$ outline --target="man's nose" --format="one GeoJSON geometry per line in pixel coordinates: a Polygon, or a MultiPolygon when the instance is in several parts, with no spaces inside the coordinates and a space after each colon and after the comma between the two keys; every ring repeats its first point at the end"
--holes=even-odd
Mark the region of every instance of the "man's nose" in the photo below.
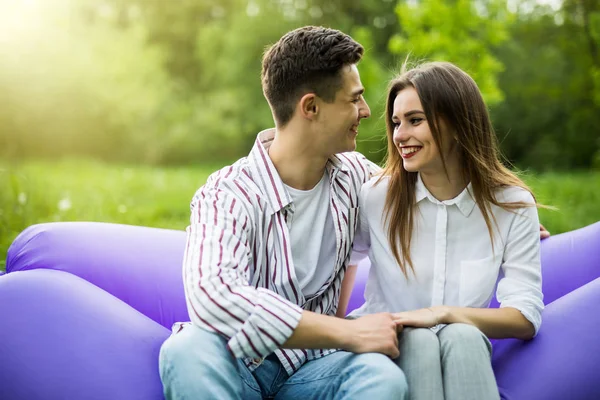
{"type": "Polygon", "coordinates": [[[359,115],[360,118],[366,118],[370,117],[371,113],[370,109],[366,101],[366,100],[363,99],[362,103],[362,107],[360,108],[359,115]]]}

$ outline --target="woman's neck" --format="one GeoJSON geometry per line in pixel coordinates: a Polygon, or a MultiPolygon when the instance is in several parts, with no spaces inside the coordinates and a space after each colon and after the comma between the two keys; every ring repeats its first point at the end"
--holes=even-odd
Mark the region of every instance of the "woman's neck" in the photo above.
{"type": "Polygon", "coordinates": [[[428,190],[437,200],[442,201],[453,199],[461,193],[469,183],[464,178],[459,167],[447,169],[448,175],[444,171],[433,173],[428,173],[424,171],[420,171],[421,178],[425,186],[428,190]]]}

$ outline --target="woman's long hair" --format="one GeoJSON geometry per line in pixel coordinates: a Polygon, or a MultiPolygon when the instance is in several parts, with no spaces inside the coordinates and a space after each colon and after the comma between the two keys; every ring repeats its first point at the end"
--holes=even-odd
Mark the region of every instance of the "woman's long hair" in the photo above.
{"type": "Polygon", "coordinates": [[[498,142],[492,126],[488,111],[477,85],[471,77],[453,64],[445,62],[426,63],[402,73],[395,79],[391,81],[388,91],[385,117],[388,142],[388,149],[384,170],[378,182],[385,177],[389,177],[389,185],[386,198],[384,215],[388,230],[388,238],[393,255],[407,279],[407,265],[415,273],[410,254],[410,243],[415,221],[416,200],[415,191],[418,173],[405,171],[403,161],[393,140],[394,126],[392,121],[394,101],[398,93],[407,87],[412,87],[417,91],[434,140],[440,152],[442,163],[447,174],[446,162],[442,151],[444,140],[448,140],[449,134],[445,137],[439,132],[442,120],[458,141],[458,150],[464,182],[471,182],[473,195],[486,223],[493,247],[493,229],[492,220],[496,222],[491,210],[491,204],[510,210],[514,210],[522,207],[536,205],[521,202],[507,203],[499,203],[494,195],[497,189],[507,186],[518,186],[532,193],[528,186],[501,162],[498,142]]]}

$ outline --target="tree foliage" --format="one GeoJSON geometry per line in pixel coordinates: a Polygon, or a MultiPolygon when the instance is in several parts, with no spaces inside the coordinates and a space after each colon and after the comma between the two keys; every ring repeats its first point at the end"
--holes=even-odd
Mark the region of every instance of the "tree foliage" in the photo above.
{"type": "Polygon", "coordinates": [[[331,26],[350,34],[365,46],[366,54],[359,67],[373,117],[362,124],[358,148],[375,161],[381,160],[385,145],[382,115],[387,84],[408,56],[411,61],[444,60],[454,62],[471,74],[480,87],[489,106],[504,150],[512,161],[523,167],[544,169],[600,167],[600,3],[594,0],[564,0],[559,9],[538,5],[535,0],[413,0],[221,0],[180,0],[170,4],[160,0],[55,0],[28,2],[1,1],[0,25],[0,156],[13,158],[87,155],[103,159],[156,164],[175,164],[230,161],[247,153],[257,132],[274,124],[260,87],[260,63],[264,48],[289,30],[307,24],[331,26]]]}

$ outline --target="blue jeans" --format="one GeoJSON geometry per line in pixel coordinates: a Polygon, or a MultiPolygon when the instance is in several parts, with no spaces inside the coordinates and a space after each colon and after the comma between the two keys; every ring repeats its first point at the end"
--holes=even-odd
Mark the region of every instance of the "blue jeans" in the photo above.
{"type": "Polygon", "coordinates": [[[226,347],[226,340],[218,335],[194,326],[186,326],[182,331],[170,337],[163,345],[160,352],[160,373],[166,399],[231,399],[258,400],[263,398],[308,400],[313,399],[406,399],[408,391],[405,377],[401,369],[387,356],[376,353],[357,354],[341,351],[307,362],[293,375],[289,376],[274,354],[266,357],[259,367],[250,372],[241,360],[233,358],[226,347]]]}

